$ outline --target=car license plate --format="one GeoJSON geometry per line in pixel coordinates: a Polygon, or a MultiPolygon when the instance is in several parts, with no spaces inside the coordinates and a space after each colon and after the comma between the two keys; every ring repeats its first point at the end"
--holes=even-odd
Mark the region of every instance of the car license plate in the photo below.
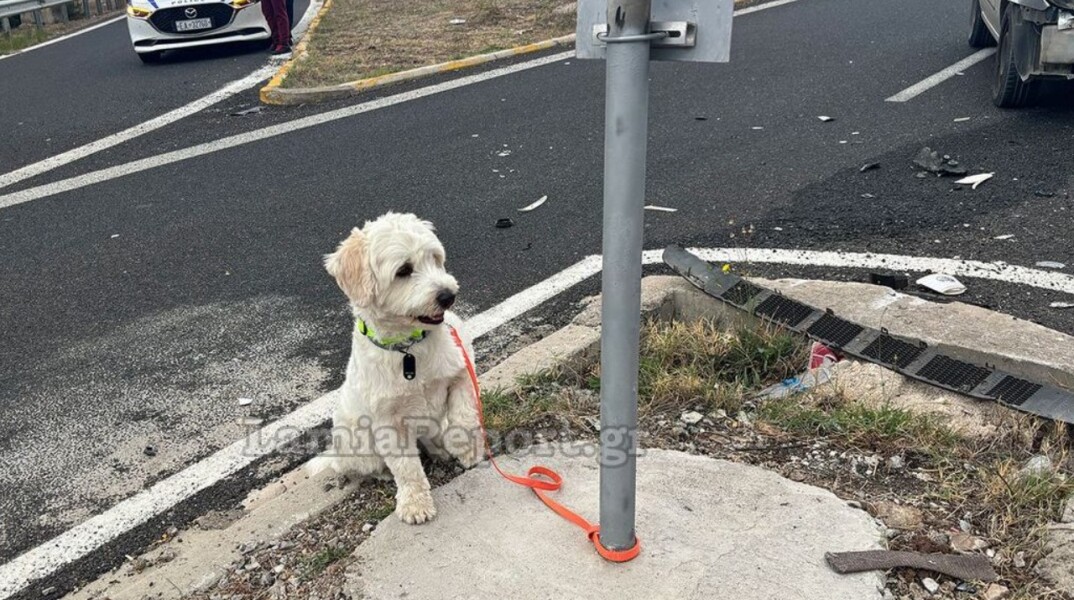
{"type": "Polygon", "coordinates": [[[176,30],[180,32],[193,31],[211,28],[212,26],[212,22],[211,18],[199,18],[201,19],[181,20],[175,22],[176,30]]]}

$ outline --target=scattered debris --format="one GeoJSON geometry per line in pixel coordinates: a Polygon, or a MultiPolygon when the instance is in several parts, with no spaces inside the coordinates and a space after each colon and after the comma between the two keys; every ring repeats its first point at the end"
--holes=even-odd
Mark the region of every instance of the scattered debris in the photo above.
{"type": "Polygon", "coordinates": [[[459,25],[467,23],[466,19],[458,18],[454,18],[449,21],[450,24],[455,25],[459,25]]]}
{"type": "Polygon", "coordinates": [[[653,205],[647,205],[643,208],[646,210],[661,212],[666,212],[673,213],[679,210],[675,208],[653,205]]]}
{"type": "Polygon", "coordinates": [[[916,284],[938,293],[950,296],[963,294],[967,288],[958,280],[952,276],[944,274],[929,274],[917,280],[916,284]]]}
{"type": "Polygon", "coordinates": [[[1056,196],[1056,193],[1048,191],[1042,190],[1036,190],[1034,193],[1035,196],[1045,198],[1051,198],[1056,196]]]}
{"type": "Polygon", "coordinates": [[[496,224],[496,228],[509,228],[514,225],[514,221],[509,218],[502,218],[497,220],[496,224]]]}
{"type": "Polygon", "coordinates": [[[694,411],[686,411],[680,416],[680,420],[688,425],[692,425],[696,424],[701,421],[704,417],[701,413],[694,411]]]}
{"type": "Polygon", "coordinates": [[[502,157],[510,156],[512,152],[510,151],[512,150],[503,150],[499,152],[498,151],[497,156],[502,157]]]}
{"type": "Polygon", "coordinates": [[[874,199],[876,196],[874,194],[868,193],[864,193],[860,196],[864,199],[874,199]]]}
{"type": "Polygon", "coordinates": [[[375,527],[375,524],[368,522],[364,524],[363,525],[361,529],[363,533],[368,533],[372,531],[375,527]]]}
{"type": "Polygon", "coordinates": [[[959,531],[950,534],[950,545],[953,550],[960,554],[969,554],[978,552],[987,549],[989,545],[987,542],[980,538],[963,531],[959,531]]]}
{"type": "Polygon", "coordinates": [[[866,163],[859,168],[859,172],[865,172],[876,169],[880,169],[880,163],[866,163]]]}
{"type": "Polygon", "coordinates": [[[835,120],[834,118],[829,116],[822,115],[817,117],[820,121],[825,122],[830,122],[835,120]]]}
{"type": "Polygon", "coordinates": [[[1029,459],[1018,473],[1019,478],[1023,479],[1031,477],[1038,478],[1046,477],[1051,475],[1054,469],[1052,461],[1050,457],[1046,455],[1036,455],[1029,459]]]}
{"type": "Polygon", "coordinates": [[[112,234],[110,237],[110,239],[114,239],[120,237],[120,235],[118,234],[112,234]]]}
{"type": "Polygon", "coordinates": [[[1007,587],[993,583],[988,586],[983,593],[982,600],[1004,600],[1009,597],[1010,593],[1009,589],[1007,587]]]}
{"type": "Polygon", "coordinates": [[[247,406],[253,403],[255,401],[251,398],[249,398],[243,397],[238,399],[238,402],[239,406],[247,406]]]}
{"type": "Polygon", "coordinates": [[[1013,238],[1016,236],[1013,234],[1005,234],[997,236],[996,236],[992,239],[999,240],[1008,240],[1013,238]]]}
{"type": "Polygon", "coordinates": [[[948,155],[941,155],[927,146],[922,148],[913,160],[913,163],[931,173],[938,173],[942,175],[965,175],[968,171],[948,155]]]}
{"type": "Polygon", "coordinates": [[[869,282],[875,285],[879,285],[890,288],[894,290],[899,290],[906,289],[909,285],[909,278],[905,275],[870,272],[869,275],[869,282]]]}
{"type": "Polygon", "coordinates": [[[753,130],[762,130],[765,128],[761,126],[754,126],[750,128],[753,130]]]}
{"type": "Polygon", "coordinates": [[[923,516],[921,511],[914,507],[897,504],[893,502],[884,501],[874,504],[871,511],[875,517],[880,519],[888,528],[909,531],[918,530],[923,527],[923,516]]]}
{"type": "Polygon", "coordinates": [[[1014,556],[1012,560],[1012,564],[1017,568],[1021,569],[1026,567],[1025,552],[1023,551],[1018,551],[1014,556]]]}
{"type": "Polygon", "coordinates": [[[928,577],[924,577],[921,581],[922,586],[931,594],[935,594],[940,588],[940,584],[933,579],[928,577]]]}
{"type": "Polygon", "coordinates": [[[971,117],[958,117],[960,118],[956,118],[952,121],[957,122],[963,122],[971,120],[971,117]]]}
{"type": "Polygon", "coordinates": [[[252,107],[237,111],[229,114],[232,116],[246,116],[252,114],[257,114],[261,112],[263,107],[261,105],[257,105],[252,107]]]}
{"type": "Polygon", "coordinates": [[[708,120],[708,118],[704,116],[695,116],[694,119],[698,121],[704,121],[708,120]]]}
{"type": "Polygon", "coordinates": [[[990,179],[994,176],[994,173],[990,172],[988,173],[982,173],[962,178],[956,181],[955,183],[961,185],[972,185],[971,189],[975,189],[982,183],[990,179]]]}
{"type": "Polygon", "coordinates": [[[143,454],[149,457],[153,457],[157,456],[158,452],[157,448],[152,445],[147,445],[143,450],[143,454]]]}
{"type": "Polygon", "coordinates": [[[548,197],[549,196],[545,195],[538,200],[523,208],[518,209],[519,212],[528,212],[534,210],[539,207],[547,201],[548,197]]]}
{"type": "Polygon", "coordinates": [[[826,553],[825,559],[834,571],[841,574],[905,567],[927,570],[964,580],[994,581],[998,577],[987,558],[980,555],[964,556],[944,554],[926,554],[917,552],[901,551],[875,550],[856,552],[826,553]]]}
{"type": "Polygon", "coordinates": [[[1049,304],[1050,308],[1065,309],[1074,308],[1074,302],[1070,302],[1056,301],[1049,304]]]}
{"type": "Polygon", "coordinates": [[[1065,268],[1067,264],[1053,261],[1039,261],[1035,263],[1035,265],[1042,268],[1061,269],[1065,268]]]}

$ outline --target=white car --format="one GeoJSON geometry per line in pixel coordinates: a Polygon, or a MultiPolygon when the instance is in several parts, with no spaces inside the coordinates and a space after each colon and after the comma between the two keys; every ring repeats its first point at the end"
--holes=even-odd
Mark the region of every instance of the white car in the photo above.
{"type": "Polygon", "coordinates": [[[217,1],[195,0],[127,0],[127,23],[134,50],[143,62],[150,63],[159,61],[163,52],[167,50],[241,41],[266,40],[270,37],[270,29],[261,11],[259,0],[235,0],[217,1]]]}

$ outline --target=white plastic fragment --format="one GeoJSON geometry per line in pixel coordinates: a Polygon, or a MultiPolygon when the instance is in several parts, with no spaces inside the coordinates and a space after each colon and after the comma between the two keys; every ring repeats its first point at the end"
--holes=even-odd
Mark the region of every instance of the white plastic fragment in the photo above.
{"type": "Polygon", "coordinates": [[[238,399],[238,402],[239,406],[247,406],[253,403],[255,401],[251,398],[249,398],[243,397],[238,399]]]}
{"type": "Polygon", "coordinates": [[[1049,304],[1050,308],[1065,309],[1074,308],[1074,302],[1055,301],[1049,304]]]}
{"type": "Polygon", "coordinates": [[[953,122],[965,122],[971,120],[971,117],[961,117],[953,119],[953,122]]]}
{"type": "Polygon", "coordinates": [[[1039,261],[1035,263],[1035,265],[1042,268],[1061,269],[1065,268],[1067,264],[1063,263],[1054,261],[1039,261]]]}
{"type": "Polygon", "coordinates": [[[466,19],[458,18],[454,18],[449,21],[450,24],[455,25],[459,25],[467,23],[466,19]]]}
{"type": "Polygon", "coordinates": [[[995,176],[991,171],[990,173],[982,173],[965,177],[956,181],[955,184],[966,185],[971,185],[972,189],[976,189],[980,184],[995,176]]]}
{"type": "Polygon", "coordinates": [[[818,116],[818,119],[823,122],[829,122],[834,121],[834,118],[829,116],[821,115],[822,116],[818,116]]]}
{"type": "Polygon", "coordinates": [[[965,292],[967,288],[959,280],[952,276],[944,274],[931,274],[918,279],[916,283],[931,290],[944,295],[959,295],[965,292]]]}
{"type": "Polygon", "coordinates": [[[676,208],[667,207],[654,205],[648,205],[644,206],[645,211],[646,210],[661,212],[668,212],[670,213],[677,212],[678,209],[676,208]]]}
{"type": "Polygon", "coordinates": [[[546,194],[536,201],[525,207],[518,209],[518,212],[528,212],[533,210],[539,207],[547,201],[548,197],[546,194]]]}
{"type": "Polygon", "coordinates": [[[992,239],[999,240],[1007,240],[1011,239],[1015,237],[1014,234],[1005,234],[997,236],[996,236],[992,239]]]}

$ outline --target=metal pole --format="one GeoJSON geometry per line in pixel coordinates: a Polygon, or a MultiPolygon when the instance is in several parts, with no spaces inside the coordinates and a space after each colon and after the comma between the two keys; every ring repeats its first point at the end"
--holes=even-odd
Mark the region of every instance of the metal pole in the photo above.
{"type": "MultiPolygon", "coordinates": [[[[635,447],[636,443],[643,229],[648,108],[649,41],[607,43],[603,229],[601,398],[600,543],[609,550],[627,550],[635,545],[635,447]]],[[[608,40],[647,33],[650,19],[650,0],[608,0],[608,40]]]]}

